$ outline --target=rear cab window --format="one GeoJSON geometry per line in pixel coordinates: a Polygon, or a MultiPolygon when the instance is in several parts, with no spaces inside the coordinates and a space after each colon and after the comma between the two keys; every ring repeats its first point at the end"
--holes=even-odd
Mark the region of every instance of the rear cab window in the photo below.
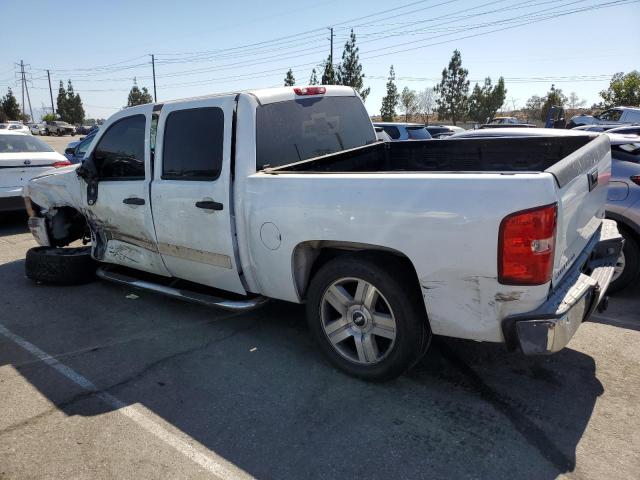
{"type": "Polygon", "coordinates": [[[342,96],[322,96],[305,98],[268,104],[257,107],[256,116],[256,169],[260,170],[268,166],[276,167],[316,157],[371,144],[376,142],[376,136],[367,112],[359,98],[342,96]]]}

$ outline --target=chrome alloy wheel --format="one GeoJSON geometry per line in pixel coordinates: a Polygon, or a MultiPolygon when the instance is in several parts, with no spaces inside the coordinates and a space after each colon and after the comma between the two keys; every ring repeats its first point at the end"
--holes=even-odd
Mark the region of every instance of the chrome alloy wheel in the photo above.
{"type": "Polygon", "coordinates": [[[396,335],[396,322],[394,314],[389,303],[377,288],[367,281],[356,278],[342,278],[333,282],[323,293],[320,306],[320,315],[323,329],[329,341],[335,350],[343,357],[357,364],[370,365],[380,362],[392,350],[396,335]]]}
{"type": "Polygon", "coordinates": [[[623,251],[621,251],[619,258],[618,258],[614,269],[614,273],[611,282],[616,281],[622,274],[625,268],[626,264],[625,256],[623,251]]]}

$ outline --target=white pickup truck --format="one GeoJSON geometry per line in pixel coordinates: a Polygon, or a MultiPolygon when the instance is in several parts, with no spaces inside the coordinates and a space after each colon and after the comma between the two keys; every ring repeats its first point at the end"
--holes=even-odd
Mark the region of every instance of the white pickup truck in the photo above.
{"type": "Polygon", "coordinates": [[[126,108],[111,117],[94,139],[79,169],[33,179],[24,189],[31,231],[41,245],[27,253],[26,275],[42,282],[73,283],[95,276],[114,281],[184,299],[238,310],[255,307],[268,298],[306,304],[310,330],[332,364],[363,379],[382,380],[400,375],[424,355],[433,334],[506,344],[527,354],[546,354],[564,348],[578,327],[603,301],[622,242],[614,222],[603,219],[611,163],[609,138],[586,132],[530,131],[520,137],[471,138],[401,142],[379,142],[360,98],[350,87],[313,87],[273,88],[126,108]],[[62,248],[83,237],[90,248],[62,248]]]}

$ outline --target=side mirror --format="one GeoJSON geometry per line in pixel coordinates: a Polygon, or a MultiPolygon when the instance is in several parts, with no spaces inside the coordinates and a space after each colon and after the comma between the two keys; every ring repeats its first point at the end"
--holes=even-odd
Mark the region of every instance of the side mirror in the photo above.
{"type": "Polygon", "coordinates": [[[69,155],[74,156],[75,154],[76,148],[74,147],[70,147],[65,149],[65,155],[69,155]]]}

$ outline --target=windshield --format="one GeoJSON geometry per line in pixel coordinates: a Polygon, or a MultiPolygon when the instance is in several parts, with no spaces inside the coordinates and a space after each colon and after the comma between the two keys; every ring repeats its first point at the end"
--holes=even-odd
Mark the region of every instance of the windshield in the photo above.
{"type": "Polygon", "coordinates": [[[256,113],[256,141],[257,145],[256,158],[256,166],[259,171],[266,166],[276,167],[327,154],[362,146],[376,142],[375,133],[365,108],[357,97],[311,97],[259,106],[256,113]]]}
{"type": "Polygon", "coordinates": [[[420,140],[425,139],[430,139],[432,138],[430,134],[425,127],[418,126],[416,127],[407,127],[407,132],[410,139],[420,140]]]}
{"type": "Polygon", "coordinates": [[[0,136],[0,153],[16,153],[39,152],[53,152],[54,150],[48,145],[40,139],[27,135],[18,134],[8,135],[4,134],[0,136]]]}

